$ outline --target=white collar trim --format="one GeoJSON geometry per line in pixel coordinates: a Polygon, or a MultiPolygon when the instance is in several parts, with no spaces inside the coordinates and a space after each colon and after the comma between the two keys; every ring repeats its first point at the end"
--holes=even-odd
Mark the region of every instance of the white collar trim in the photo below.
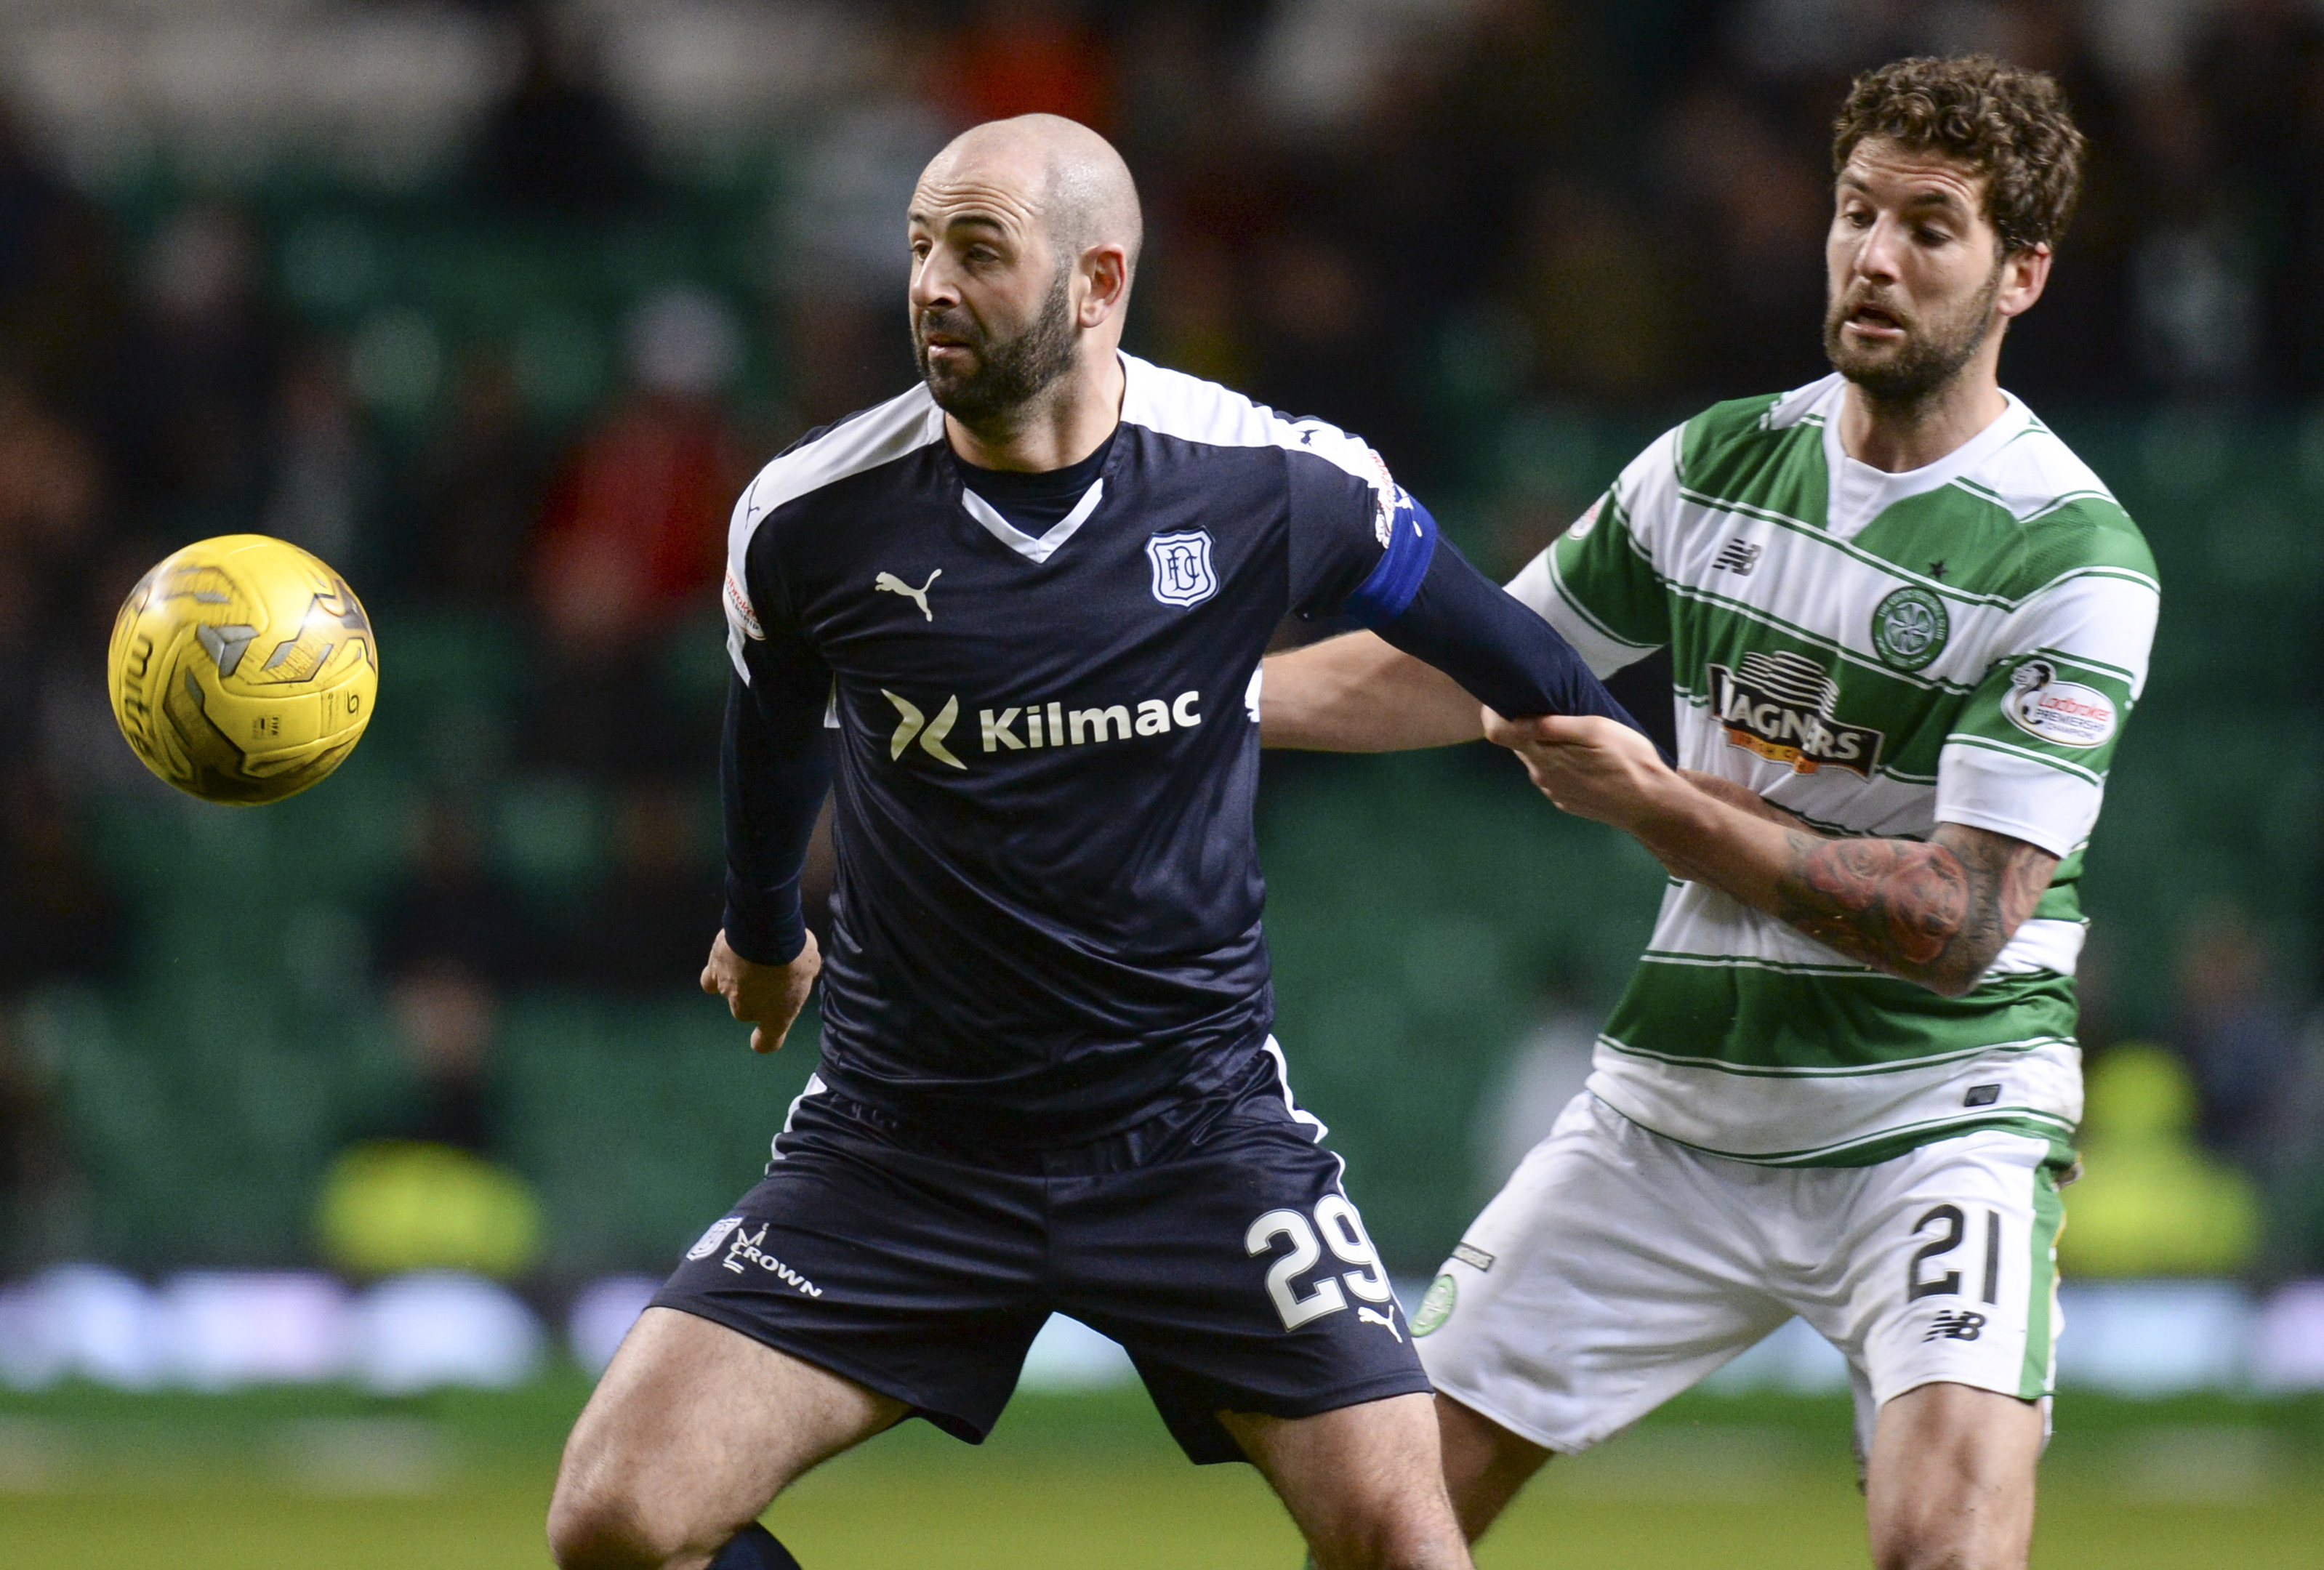
{"type": "Polygon", "coordinates": [[[964,484],[961,501],[967,513],[1001,543],[1036,565],[1043,564],[1077,531],[1099,505],[1104,489],[1102,476],[1085,492],[1073,510],[1038,539],[1017,528],[982,497],[964,484]]]}
{"type": "Polygon", "coordinates": [[[1974,471],[2032,424],[2031,410],[2005,388],[2005,411],[1954,450],[1919,468],[1899,473],[1880,470],[1847,455],[1838,432],[1845,381],[1835,374],[1827,392],[1816,402],[1824,419],[1821,439],[1828,471],[1827,531],[1842,539],[1852,539],[1889,507],[1915,495],[1936,490],[1974,471]]]}

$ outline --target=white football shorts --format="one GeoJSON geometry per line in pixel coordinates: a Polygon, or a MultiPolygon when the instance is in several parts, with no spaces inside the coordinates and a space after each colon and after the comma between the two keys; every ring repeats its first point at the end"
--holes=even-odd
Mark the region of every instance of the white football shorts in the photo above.
{"type": "Polygon", "coordinates": [[[1423,1362],[1438,1390],[1515,1433],[1557,1452],[1575,1453],[1616,1435],[1797,1316],[1841,1350],[1852,1372],[1859,1456],[1868,1453],[1872,1421],[1883,1402],[1926,1383],[1948,1381],[2029,1399],[2050,1395],[2057,1326],[2054,1246],[2062,1212],[2047,1141],[1987,1130],[1932,1143],[1886,1162],[1858,1168],[1775,1168],[1703,1153],[1643,1129],[1584,1091],[1474,1222],[1410,1319],[1423,1362]]]}

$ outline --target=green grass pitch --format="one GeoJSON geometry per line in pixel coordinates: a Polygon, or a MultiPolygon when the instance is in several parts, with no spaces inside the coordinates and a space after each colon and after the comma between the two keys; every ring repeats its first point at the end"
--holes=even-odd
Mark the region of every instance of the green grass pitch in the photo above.
{"type": "MultiPolygon", "coordinates": [[[[572,1378],[503,1396],[454,1394],[385,1402],[345,1390],[134,1398],[82,1390],[0,1399],[0,1570],[69,1565],[78,1570],[251,1570],[327,1564],[336,1570],[509,1570],[546,1565],[540,1523],[558,1441],[586,1388],[572,1378]]],[[[1296,1570],[1301,1549],[1278,1508],[1249,1468],[1185,1466],[1136,1391],[1019,1399],[989,1445],[973,1450],[915,1423],[819,1471],[779,1502],[768,1519],[811,1570],[863,1570],[937,1561],[960,1570],[1054,1565],[1128,1570],[1296,1570]]],[[[1561,1570],[1784,1570],[1866,1564],[1842,1399],[1692,1397],[1591,1456],[1554,1464],[1479,1552],[1485,1570],[1554,1565],[1561,1570]]],[[[2035,1565],[2062,1570],[2141,1570],[2219,1565],[2314,1570],[2324,1538],[2324,1400],[2260,1404],[2215,1399],[2140,1406],[2070,1396],[2047,1463],[2035,1565]]]]}

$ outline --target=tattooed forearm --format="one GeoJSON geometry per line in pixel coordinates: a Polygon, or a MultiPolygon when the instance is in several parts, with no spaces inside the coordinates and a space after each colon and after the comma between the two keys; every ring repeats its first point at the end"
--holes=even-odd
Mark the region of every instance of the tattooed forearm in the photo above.
{"type": "Polygon", "coordinates": [[[1876,838],[1836,839],[1797,829],[1789,832],[1790,864],[1776,882],[1777,916],[1810,937],[1865,963],[1950,996],[1967,992],[2034,907],[2056,864],[2056,858],[2026,843],[1986,831],[1945,823],[1928,842],[1876,838]]]}
{"type": "Polygon", "coordinates": [[[2054,870],[2057,858],[2020,839],[1955,824],[1939,824],[1928,841],[1831,836],[1734,780],[1667,768],[1637,733],[1606,721],[1550,718],[1516,723],[1490,715],[1485,725],[1489,737],[1517,750],[1535,782],[1561,809],[1616,826],[1631,834],[1679,879],[1712,887],[1861,962],[1951,997],[1969,992],[2034,907],[2054,870]]]}

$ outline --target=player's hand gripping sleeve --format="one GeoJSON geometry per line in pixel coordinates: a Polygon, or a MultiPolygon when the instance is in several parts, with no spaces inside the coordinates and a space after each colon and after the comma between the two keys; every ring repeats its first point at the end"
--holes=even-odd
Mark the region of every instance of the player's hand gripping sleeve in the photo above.
{"type": "Polygon", "coordinates": [[[805,681],[777,681],[761,667],[758,682],[746,684],[738,674],[730,676],[722,747],[721,779],[727,865],[724,926],[728,946],[743,959],[761,965],[787,965],[806,945],[799,885],[808,844],[833,774],[830,749],[821,726],[825,697],[805,681]]]}
{"type": "Polygon", "coordinates": [[[1370,577],[1350,596],[1343,607],[1392,645],[1449,675],[1477,699],[1507,717],[1597,715],[1646,732],[1607,690],[1572,646],[1538,614],[1480,573],[1437,529],[1427,511],[1405,493],[1397,510],[1390,544],[1370,577]]]}

